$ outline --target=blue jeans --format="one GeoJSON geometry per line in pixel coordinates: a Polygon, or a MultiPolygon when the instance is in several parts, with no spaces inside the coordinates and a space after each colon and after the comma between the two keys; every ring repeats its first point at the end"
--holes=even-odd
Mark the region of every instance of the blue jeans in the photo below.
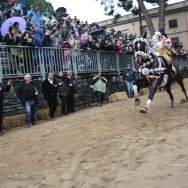
{"type": "Polygon", "coordinates": [[[128,98],[132,98],[133,96],[133,81],[126,81],[127,90],[128,96],[128,98]]]}
{"type": "Polygon", "coordinates": [[[35,101],[25,101],[25,106],[26,120],[26,125],[29,125],[30,123],[34,124],[36,120],[35,113],[35,109],[36,109],[35,105],[35,101]]]}

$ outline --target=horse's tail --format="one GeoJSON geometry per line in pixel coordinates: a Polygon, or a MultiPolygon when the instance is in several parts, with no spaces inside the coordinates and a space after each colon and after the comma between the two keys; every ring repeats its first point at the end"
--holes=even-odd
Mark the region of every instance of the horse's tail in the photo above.
{"type": "Polygon", "coordinates": [[[172,69],[174,72],[177,78],[182,79],[183,79],[182,70],[178,65],[172,64],[172,69]]]}
{"type": "Polygon", "coordinates": [[[178,66],[176,65],[174,65],[172,66],[176,68],[176,72],[175,79],[180,86],[186,98],[187,100],[188,98],[184,84],[183,79],[182,69],[178,66]]]}

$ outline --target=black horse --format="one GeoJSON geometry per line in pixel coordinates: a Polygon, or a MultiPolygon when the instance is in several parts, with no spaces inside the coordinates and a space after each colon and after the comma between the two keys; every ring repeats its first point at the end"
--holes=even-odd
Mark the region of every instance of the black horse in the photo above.
{"type": "Polygon", "coordinates": [[[163,85],[164,87],[165,85],[166,90],[170,97],[171,102],[171,106],[173,109],[174,105],[174,99],[173,95],[171,91],[171,86],[174,81],[177,81],[181,88],[187,100],[188,98],[184,85],[183,80],[183,78],[181,72],[178,66],[172,65],[172,70],[169,71],[167,66],[164,63],[163,57],[156,55],[154,51],[150,48],[146,40],[141,38],[142,39],[135,39],[134,44],[136,62],[138,63],[139,67],[138,71],[140,76],[140,78],[134,86],[135,105],[137,106],[141,104],[141,102],[138,96],[138,92],[141,88],[146,87],[150,88],[149,89],[149,94],[147,102],[144,108],[141,108],[140,112],[145,114],[149,110],[150,106],[158,87],[163,85]]]}

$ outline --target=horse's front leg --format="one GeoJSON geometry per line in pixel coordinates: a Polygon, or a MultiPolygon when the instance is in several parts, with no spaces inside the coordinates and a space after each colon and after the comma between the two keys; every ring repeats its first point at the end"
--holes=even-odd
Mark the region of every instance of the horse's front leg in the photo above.
{"type": "Polygon", "coordinates": [[[133,89],[135,100],[135,106],[139,106],[141,103],[141,101],[138,96],[139,96],[138,91],[138,86],[137,85],[133,85],[133,89]]]}
{"type": "Polygon", "coordinates": [[[147,102],[144,108],[140,109],[140,112],[143,113],[147,113],[150,107],[152,101],[156,92],[157,88],[157,82],[159,81],[155,80],[154,80],[152,84],[149,88],[149,94],[147,102]]]}

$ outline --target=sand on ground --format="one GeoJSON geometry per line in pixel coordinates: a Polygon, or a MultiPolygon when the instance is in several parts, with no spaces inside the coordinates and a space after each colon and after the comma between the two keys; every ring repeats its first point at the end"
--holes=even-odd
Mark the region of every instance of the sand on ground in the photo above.
{"type": "MultiPolygon", "coordinates": [[[[54,121],[42,122],[38,125],[34,126],[29,129],[23,128],[8,131],[4,136],[0,137],[0,188],[188,188],[188,103],[180,104],[180,99],[184,98],[181,89],[177,88],[172,90],[175,97],[175,108],[171,109],[168,95],[164,92],[157,93],[148,114],[141,114],[139,111],[140,107],[134,107],[134,100],[128,100],[106,104],[101,107],[95,107],[78,111],[75,113],[65,117],[59,118],[54,121]]],[[[142,102],[146,102],[147,96],[142,96],[142,102]]]]}

